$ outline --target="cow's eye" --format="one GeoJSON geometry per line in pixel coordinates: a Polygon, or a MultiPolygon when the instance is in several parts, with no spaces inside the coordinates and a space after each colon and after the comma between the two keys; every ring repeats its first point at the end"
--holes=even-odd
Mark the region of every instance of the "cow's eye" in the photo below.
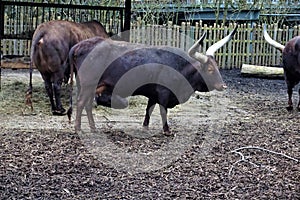
{"type": "Polygon", "coordinates": [[[209,73],[213,73],[214,71],[215,70],[211,67],[209,67],[208,70],[209,73]]]}

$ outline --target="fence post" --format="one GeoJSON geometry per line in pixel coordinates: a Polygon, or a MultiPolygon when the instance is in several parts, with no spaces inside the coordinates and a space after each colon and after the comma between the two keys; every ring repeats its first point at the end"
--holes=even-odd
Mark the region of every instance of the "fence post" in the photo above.
{"type": "Polygon", "coordinates": [[[179,47],[184,50],[185,50],[185,45],[186,31],[186,24],[187,23],[183,22],[181,24],[181,34],[179,31],[179,36],[180,42],[179,47]]]}
{"type": "Polygon", "coordinates": [[[123,34],[122,32],[123,38],[124,40],[129,42],[130,38],[130,29],[131,13],[131,0],[125,0],[125,16],[124,27],[123,34]]]}
{"type": "Polygon", "coordinates": [[[0,0],[0,92],[2,88],[1,85],[3,84],[1,83],[2,69],[1,63],[2,51],[1,52],[2,45],[2,41],[4,34],[4,5],[2,4],[2,0],[0,0]]]}
{"type": "Polygon", "coordinates": [[[171,46],[174,39],[173,40],[172,33],[172,24],[173,26],[172,21],[168,21],[167,30],[167,40],[166,44],[169,46],[171,46]]]}

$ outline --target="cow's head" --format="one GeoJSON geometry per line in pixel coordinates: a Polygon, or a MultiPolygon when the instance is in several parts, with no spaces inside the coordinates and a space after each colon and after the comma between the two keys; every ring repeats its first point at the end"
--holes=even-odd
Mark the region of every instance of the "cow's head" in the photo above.
{"type": "Polygon", "coordinates": [[[200,72],[209,90],[213,90],[215,89],[220,91],[226,89],[227,87],[223,81],[220,73],[218,68],[219,68],[214,56],[214,53],[223,46],[229,41],[231,40],[237,29],[237,25],[236,25],[233,31],[227,36],[221,40],[217,42],[208,48],[205,54],[198,52],[201,45],[202,45],[203,41],[206,36],[206,32],[202,35],[200,39],[190,48],[188,52],[190,57],[194,58],[195,59],[200,62],[200,67],[199,65],[200,72]]]}

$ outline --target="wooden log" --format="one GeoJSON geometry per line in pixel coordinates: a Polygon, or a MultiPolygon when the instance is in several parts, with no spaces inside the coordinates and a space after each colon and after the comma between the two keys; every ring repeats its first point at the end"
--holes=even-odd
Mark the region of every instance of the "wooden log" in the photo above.
{"type": "Polygon", "coordinates": [[[1,68],[14,69],[29,69],[30,65],[29,67],[29,63],[18,62],[14,62],[4,61],[6,62],[1,62],[1,68]]]}
{"type": "MultiPolygon", "coordinates": [[[[23,57],[21,57],[17,58],[19,57],[10,59],[7,58],[1,59],[1,68],[18,69],[29,69],[30,67],[30,62],[29,58],[23,57]]],[[[32,67],[35,68],[35,66],[32,67]]]]}
{"type": "Polygon", "coordinates": [[[275,67],[259,66],[255,65],[243,64],[241,69],[241,73],[243,76],[252,77],[266,78],[275,79],[275,78],[282,79],[284,78],[284,72],[282,67],[275,67]]]}

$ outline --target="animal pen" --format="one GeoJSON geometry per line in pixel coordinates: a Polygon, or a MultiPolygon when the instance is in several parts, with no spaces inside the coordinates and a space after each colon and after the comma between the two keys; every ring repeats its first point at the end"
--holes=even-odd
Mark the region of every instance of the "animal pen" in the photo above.
{"type": "MultiPolygon", "coordinates": [[[[154,111],[149,130],[144,129],[140,123],[145,111],[146,99],[142,98],[134,99],[129,109],[114,110],[100,106],[94,111],[97,122],[98,133],[75,134],[73,124],[64,117],[53,116],[49,111],[49,105],[40,76],[36,77],[33,102],[35,113],[24,111],[24,97],[29,79],[23,72],[10,74],[11,70],[3,77],[0,106],[0,150],[0,199],[143,199],[147,197],[153,199],[248,199],[255,197],[259,199],[300,199],[300,190],[299,111],[286,111],[286,86],[283,80],[254,79],[240,76],[240,64],[268,65],[272,66],[281,64],[281,53],[265,42],[261,24],[240,24],[232,40],[215,53],[220,68],[237,68],[230,70],[222,70],[222,78],[229,88],[225,91],[193,96],[186,104],[170,110],[170,120],[175,137],[164,136],[161,132],[161,119],[157,105],[154,111]]],[[[72,6],[52,7],[52,4],[36,4],[26,7],[31,4],[4,1],[0,0],[0,39],[3,58],[2,67],[16,67],[21,58],[24,64],[19,66],[28,69],[31,35],[39,23],[53,19],[65,19],[79,21],[90,19],[98,19],[106,26],[107,30],[119,34],[126,26],[120,22],[121,16],[125,18],[124,8],[100,11],[83,6],[78,10],[72,6]],[[30,16],[30,21],[25,21],[24,16],[30,16]],[[86,13],[96,13],[90,16],[86,13]],[[12,17],[6,13],[13,13],[12,17]]],[[[216,40],[232,30],[235,24],[210,26],[201,21],[195,24],[183,23],[179,25],[170,23],[162,26],[147,24],[139,20],[131,22],[130,41],[154,45],[170,45],[185,49],[206,30],[207,34],[203,50],[216,40]]],[[[300,27],[280,27],[275,24],[268,26],[268,32],[274,39],[283,44],[300,32],[300,27]]],[[[68,93],[63,98],[68,103],[68,93]]]]}

